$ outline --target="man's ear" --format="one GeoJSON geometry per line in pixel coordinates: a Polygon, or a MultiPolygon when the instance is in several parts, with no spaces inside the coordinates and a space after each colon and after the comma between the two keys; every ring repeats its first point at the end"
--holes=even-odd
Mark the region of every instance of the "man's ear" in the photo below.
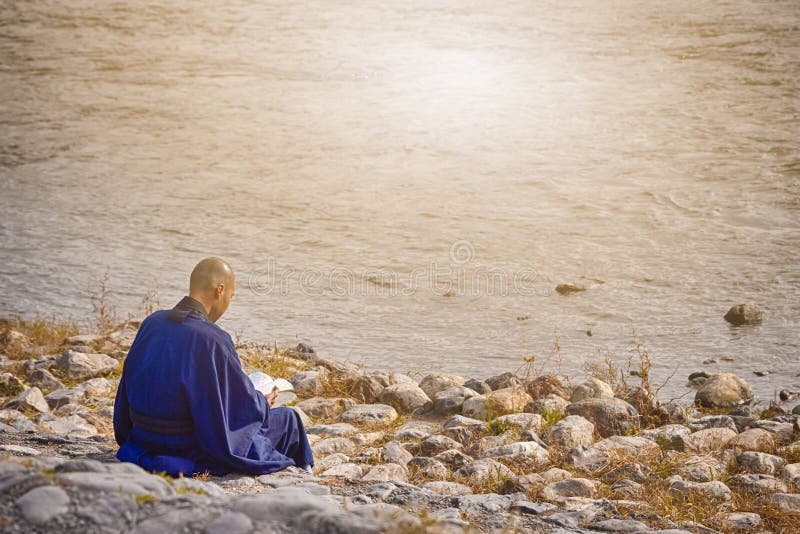
{"type": "Polygon", "coordinates": [[[216,285],[215,292],[215,296],[216,298],[220,298],[224,293],[225,288],[224,283],[223,283],[216,285]]]}

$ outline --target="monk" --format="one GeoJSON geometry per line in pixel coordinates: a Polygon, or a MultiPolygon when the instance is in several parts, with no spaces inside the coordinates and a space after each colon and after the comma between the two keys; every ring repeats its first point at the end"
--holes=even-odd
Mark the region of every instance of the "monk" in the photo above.
{"type": "Polygon", "coordinates": [[[189,293],[173,309],[157,311],[143,321],[125,361],[114,407],[114,429],[116,441],[120,446],[117,456],[120,460],[135,463],[152,472],[165,472],[170,475],[207,473],[215,475],[237,472],[252,474],[272,473],[293,465],[311,472],[313,458],[303,425],[297,413],[290,408],[272,406],[277,395],[277,389],[267,396],[256,390],[243,370],[230,335],[214,323],[226,312],[235,290],[235,278],[231,267],[223,260],[213,257],[201,260],[190,274],[189,293]]]}

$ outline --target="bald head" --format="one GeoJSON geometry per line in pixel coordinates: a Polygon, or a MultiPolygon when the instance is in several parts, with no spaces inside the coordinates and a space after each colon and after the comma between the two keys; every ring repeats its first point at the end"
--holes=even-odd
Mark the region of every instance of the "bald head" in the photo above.
{"type": "Polygon", "coordinates": [[[220,258],[214,257],[209,257],[200,261],[195,267],[190,276],[189,296],[202,303],[206,308],[210,321],[214,322],[226,311],[234,292],[235,286],[235,276],[229,264],[220,258]]]}

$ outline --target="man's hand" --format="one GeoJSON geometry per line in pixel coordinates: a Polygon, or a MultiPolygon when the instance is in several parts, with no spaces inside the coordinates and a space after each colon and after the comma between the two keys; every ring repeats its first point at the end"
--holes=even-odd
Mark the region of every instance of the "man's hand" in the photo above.
{"type": "Polygon", "coordinates": [[[270,407],[273,406],[274,403],[277,397],[279,392],[277,387],[274,387],[272,391],[266,398],[267,401],[270,407]]]}

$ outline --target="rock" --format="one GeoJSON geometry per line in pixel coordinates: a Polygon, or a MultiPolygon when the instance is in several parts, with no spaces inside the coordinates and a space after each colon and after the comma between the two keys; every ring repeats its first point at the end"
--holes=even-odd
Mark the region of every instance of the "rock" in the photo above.
{"type": "Polygon", "coordinates": [[[39,450],[29,447],[11,444],[4,444],[0,446],[0,451],[10,452],[16,455],[29,456],[38,456],[42,453],[39,450]]]}
{"type": "Polygon", "coordinates": [[[107,374],[119,369],[119,362],[107,355],[103,354],[92,354],[77,352],[67,349],[56,362],[57,367],[69,378],[75,380],[85,380],[107,374]]]}
{"type": "Polygon", "coordinates": [[[433,434],[436,430],[437,426],[429,423],[415,421],[409,421],[398,428],[393,436],[397,439],[406,441],[423,439],[433,434]]]}
{"type": "Polygon", "coordinates": [[[100,342],[104,339],[102,335],[90,334],[83,334],[81,335],[76,335],[68,337],[64,340],[64,344],[72,346],[77,345],[90,346],[96,343],[100,342]]]}
{"type": "Polygon", "coordinates": [[[289,380],[294,386],[294,390],[298,395],[312,397],[321,394],[323,390],[322,377],[328,372],[320,367],[319,369],[300,371],[294,374],[289,380]]]}
{"type": "Polygon", "coordinates": [[[434,459],[441,462],[452,470],[456,471],[468,464],[474,462],[473,458],[456,449],[450,449],[435,455],[434,459]]]}
{"type": "Polygon", "coordinates": [[[450,427],[442,430],[441,434],[458,442],[463,445],[469,443],[473,440],[474,435],[473,431],[466,427],[450,427]]]}
{"type": "Polygon", "coordinates": [[[455,415],[447,420],[443,424],[443,428],[464,427],[476,430],[480,432],[484,432],[488,430],[487,424],[483,421],[459,415],[455,415]]]}
{"type": "Polygon", "coordinates": [[[800,463],[794,463],[785,466],[782,472],[782,477],[786,480],[791,482],[797,486],[800,486],[800,463]]]}
{"type": "Polygon", "coordinates": [[[71,415],[66,417],[53,419],[48,421],[42,421],[38,424],[44,432],[53,434],[66,436],[70,438],[85,438],[93,436],[97,434],[97,429],[80,416],[76,415],[71,415]]]}
{"type": "Polygon", "coordinates": [[[464,382],[463,386],[472,390],[480,394],[485,394],[490,392],[491,388],[488,383],[484,381],[476,379],[471,379],[464,382]]]}
{"type": "Polygon", "coordinates": [[[33,432],[38,431],[38,427],[34,424],[23,414],[17,410],[9,409],[0,410],[0,421],[7,425],[11,425],[17,432],[33,432]]]}
{"type": "Polygon", "coordinates": [[[492,493],[485,493],[487,494],[467,495],[456,497],[457,506],[461,511],[469,516],[475,516],[477,517],[496,514],[509,509],[512,502],[509,497],[492,493]]]}
{"type": "Polygon", "coordinates": [[[522,382],[516,374],[510,372],[506,372],[499,375],[496,375],[486,379],[486,383],[488,384],[492,391],[502,389],[518,387],[522,385],[522,382]]]}
{"type": "Polygon", "coordinates": [[[514,413],[497,417],[493,422],[501,428],[513,428],[520,432],[524,432],[530,430],[537,432],[541,431],[545,426],[545,422],[541,415],[530,413],[514,413]]]}
{"type": "Polygon", "coordinates": [[[81,400],[85,398],[85,391],[78,388],[67,388],[63,389],[57,390],[44,397],[51,409],[55,409],[68,404],[79,404],[81,400]]]}
{"type": "Polygon", "coordinates": [[[678,476],[674,476],[669,478],[669,492],[673,495],[689,501],[697,499],[707,499],[715,501],[727,501],[731,500],[732,492],[725,484],[719,481],[701,482],[692,482],[683,480],[678,476]]]}
{"type": "Polygon", "coordinates": [[[70,499],[66,492],[61,488],[56,486],[44,486],[32,489],[16,500],[16,504],[20,511],[24,519],[30,523],[37,524],[45,523],[51,519],[66,512],[70,503],[70,499]]]}
{"type": "Polygon", "coordinates": [[[676,473],[684,478],[694,482],[704,482],[711,481],[720,477],[727,471],[725,464],[718,460],[712,456],[690,456],[683,459],[682,464],[676,469],[676,473]]]}
{"type": "Polygon", "coordinates": [[[541,375],[526,381],[525,386],[528,393],[533,399],[539,399],[552,394],[567,399],[571,397],[571,392],[570,388],[563,384],[559,378],[553,375],[541,375]]]}
{"type": "Polygon", "coordinates": [[[773,438],[778,445],[786,445],[790,443],[794,440],[795,432],[795,425],[797,428],[797,432],[800,433],[800,418],[795,420],[795,424],[789,422],[785,422],[774,420],[759,420],[752,423],[753,427],[765,430],[771,433],[773,438]]]}
{"type": "Polygon", "coordinates": [[[349,437],[359,432],[358,429],[353,425],[346,423],[333,423],[335,424],[319,425],[315,425],[307,428],[307,433],[323,436],[332,437],[349,437]]]}
{"type": "Polygon", "coordinates": [[[356,480],[362,477],[362,468],[360,465],[353,463],[343,463],[330,468],[321,473],[320,477],[341,477],[350,480],[356,480]]]}
{"type": "Polygon", "coordinates": [[[250,518],[244,514],[237,512],[232,512],[228,511],[219,516],[207,525],[203,534],[248,534],[253,531],[253,524],[250,518]]]}
{"type": "Polygon", "coordinates": [[[351,389],[351,394],[356,401],[367,404],[377,402],[384,387],[378,380],[371,376],[367,375],[361,375],[355,379],[354,383],[351,389]]]}
{"type": "Polygon", "coordinates": [[[771,433],[766,430],[759,428],[751,428],[737,435],[728,443],[728,447],[740,450],[751,451],[758,451],[765,452],[775,450],[776,445],[771,433]]]}
{"type": "Polygon", "coordinates": [[[101,377],[87,380],[78,386],[78,388],[83,390],[87,397],[103,397],[114,396],[116,393],[118,385],[118,381],[114,380],[110,380],[101,377]]]}
{"type": "Polygon", "coordinates": [[[38,387],[31,387],[24,390],[13,399],[6,404],[5,408],[17,409],[23,411],[31,409],[43,413],[49,412],[50,409],[48,404],[38,387]]]}
{"type": "Polygon", "coordinates": [[[9,373],[2,373],[0,376],[0,397],[11,397],[22,393],[25,387],[23,383],[15,376],[9,373]]]}
{"type": "Polygon", "coordinates": [[[753,492],[760,493],[783,493],[788,492],[788,487],[785,482],[773,476],[767,474],[754,473],[738,474],[731,477],[728,484],[753,492]]]}
{"type": "MultiPolygon", "coordinates": [[[[66,386],[47,370],[39,368],[40,369],[33,369],[26,373],[26,376],[31,384],[39,387],[46,391],[52,391],[61,389],[66,386]]],[[[2,385],[0,385],[0,390],[2,390],[2,385]]]]}
{"type": "Polygon", "coordinates": [[[720,519],[720,526],[726,529],[729,529],[737,531],[742,530],[747,530],[758,526],[761,522],[761,518],[757,513],[749,512],[731,512],[723,515],[720,519]]]}
{"type": "Polygon", "coordinates": [[[692,432],[687,427],[677,424],[669,424],[654,429],[650,429],[642,431],[641,436],[656,442],[663,450],[670,450],[683,451],[685,447],[685,441],[692,432]]]}
{"type": "Polygon", "coordinates": [[[406,450],[398,441],[390,441],[383,446],[383,457],[386,462],[402,465],[406,465],[414,456],[406,450]]]}
{"type": "Polygon", "coordinates": [[[342,437],[335,437],[331,438],[326,438],[319,441],[312,446],[312,449],[315,457],[320,456],[324,456],[336,453],[350,454],[356,451],[356,447],[352,440],[342,437]]]}
{"type": "Polygon", "coordinates": [[[737,326],[761,323],[763,319],[763,312],[757,304],[753,303],[748,303],[744,304],[741,304],[731,307],[724,317],[725,320],[733,325],[737,326]]]}
{"type": "Polygon", "coordinates": [[[568,461],[574,466],[576,470],[587,472],[592,472],[605,467],[610,463],[610,457],[608,453],[594,447],[590,447],[579,445],[569,450],[568,457],[568,461]]]}
{"type": "Polygon", "coordinates": [[[588,399],[597,398],[610,398],[614,397],[614,392],[610,385],[605,382],[594,377],[592,377],[574,388],[570,400],[573,403],[588,399]]]}
{"type": "Polygon", "coordinates": [[[613,518],[595,522],[590,526],[594,530],[598,530],[602,532],[619,533],[639,533],[651,531],[651,530],[645,523],[631,519],[617,519],[613,518]]]}
{"type": "Polygon", "coordinates": [[[573,447],[581,445],[589,446],[594,443],[594,425],[588,420],[583,417],[576,415],[571,415],[559,421],[549,429],[546,435],[546,442],[551,445],[557,445],[567,447],[573,447]]]}
{"type": "Polygon", "coordinates": [[[800,494],[776,493],[770,497],[770,504],[785,512],[796,513],[800,512],[800,494]]]}
{"type": "Polygon", "coordinates": [[[408,462],[407,466],[414,476],[427,480],[446,480],[450,474],[450,470],[442,463],[434,458],[422,457],[414,457],[408,462]]]}
{"type": "Polygon", "coordinates": [[[345,398],[336,398],[314,397],[299,402],[296,406],[301,409],[310,416],[320,419],[332,419],[338,416],[347,410],[355,406],[355,402],[351,399],[345,398]]]}
{"type": "Polygon", "coordinates": [[[731,409],[737,405],[749,402],[753,399],[753,392],[749,385],[741,378],[734,374],[727,373],[713,374],[697,391],[695,397],[695,404],[701,407],[709,409],[731,409]]]}
{"type": "Polygon", "coordinates": [[[605,452],[614,457],[635,458],[653,456],[660,454],[660,447],[650,440],[639,436],[612,436],[595,443],[594,448],[605,452]]]}
{"type": "Polygon", "coordinates": [[[442,481],[431,481],[422,485],[421,488],[428,490],[440,495],[452,496],[467,495],[472,494],[472,490],[468,486],[454,482],[442,481]]]}
{"type": "Polygon", "coordinates": [[[408,414],[424,410],[431,405],[431,400],[420,387],[415,384],[401,383],[397,383],[389,386],[383,389],[380,395],[380,402],[394,407],[399,413],[408,414]]]}
{"type": "Polygon", "coordinates": [[[564,414],[570,402],[562,397],[554,394],[550,394],[535,400],[525,408],[525,412],[536,413],[545,416],[552,416],[552,414],[564,414]]]}
{"type": "Polygon", "coordinates": [[[341,421],[357,424],[387,424],[392,422],[399,417],[398,413],[393,407],[382,404],[365,404],[354,406],[343,413],[340,417],[341,421]]]}
{"type": "Polygon", "coordinates": [[[483,452],[482,458],[496,458],[505,457],[511,459],[517,464],[522,464],[527,467],[533,464],[540,464],[546,462],[548,458],[548,451],[535,442],[527,441],[529,442],[517,442],[488,449],[483,452]]]}
{"type": "Polygon", "coordinates": [[[688,376],[688,384],[692,387],[699,387],[703,385],[712,375],[704,371],[701,371],[692,373],[688,376]]]}
{"type": "Polygon", "coordinates": [[[429,437],[422,441],[420,445],[420,451],[423,455],[432,456],[440,452],[451,449],[459,449],[463,446],[454,440],[443,435],[438,434],[429,437]]]}
{"type": "Polygon", "coordinates": [[[436,392],[433,402],[433,410],[436,415],[447,416],[461,412],[465,400],[476,396],[479,394],[468,388],[461,386],[457,386],[436,392]]]}
{"type": "Polygon", "coordinates": [[[327,456],[315,460],[314,471],[317,472],[324,472],[333,467],[351,462],[349,456],[341,453],[334,453],[327,456]]]}
{"type": "Polygon", "coordinates": [[[730,442],[736,437],[736,433],[728,428],[708,428],[710,429],[701,430],[691,434],[685,440],[685,450],[690,452],[699,453],[715,452],[726,448],[730,442]]]}
{"type": "Polygon", "coordinates": [[[471,463],[457,470],[454,474],[457,477],[468,480],[478,485],[487,485],[498,484],[515,476],[509,468],[497,461],[489,458],[484,458],[471,463]]]}
{"type": "Polygon", "coordinates": [[[578,284],[565,283],[563,284],[559,284],[555,287],[555,291],[561,295],[568,295],[573,293],[582,292],[587,290],[586,286],[578,284]]]}
{"type": "Polygon", "coordinates": [[[778,456],[761,452],[745,451],[736,456],[736,461],[740,468],[752,473],[758,473],[774,475],[780,473],[786,463],[784,459],[778,456]]]}
{"type": "Polygon", "coordinates": [[[465,382],[464,378],[460,376],[449,374],[429,374],[420,381],[419,386],[429,398],[434,399],[439,392],[449,389],[463,386],[465,382]]]}
{"type": "Polygon", "coordinates": [[[711,428],[729,428],[735,432],[739,432],[732,417],[725,415],[711,415],[690,422],[688,426],[691,431],[696,431],[711,428]]]}
{"type": "Polygon", "coordinates": [[[373,466],[362,478],[362,481],[392,481],[407,482],[407,469],[403,466],[391,463],[384,464],[373,466]]]}
{"type": "Polygon", "coordinates": [[[523,475],[507,480],[500,492],[504,494],[518,493],[533,494],[538,493],[538,491],[548,483],[542,476],[536,473],[531,473],[523,475]]]}
{"type": "Polygon", "coordinates": [[[67,472],[57,474],[55,478],[81,490],[105,493],[120,493],[135,496],[146,494],[150,494],[156,497],[164,498],[174,494],[174,489],[161,477],[144,473],[104,472],[67,472]]]}
{"type": "Polygon", "coordinates": [[[583,478],[571,478],[564,480],[551,483],[545,486],[539,493],[539,497],[547,501],[562,503],[571,497],[575,497],[594,498],[596,493],[596,482],[583,478]]]}
{"type": "Polygon", "coordinates": [[[598,433],[604,437],[615,435],[624,435],[639,427],[639,415],[631,405],[618,398],[595,398],[569,404],[566,411],[568,415],[580,415],[593,423],[598,433]]]}
{"type": "Polygon", "coordinates": [[[463,414],[468,417],[486,420],[502,415],[522,412],[524,409],[532,400],[522,387],[512,387],[495,390],[485,395],[473,397],[464,401],[463,410],[463,414]]]}

